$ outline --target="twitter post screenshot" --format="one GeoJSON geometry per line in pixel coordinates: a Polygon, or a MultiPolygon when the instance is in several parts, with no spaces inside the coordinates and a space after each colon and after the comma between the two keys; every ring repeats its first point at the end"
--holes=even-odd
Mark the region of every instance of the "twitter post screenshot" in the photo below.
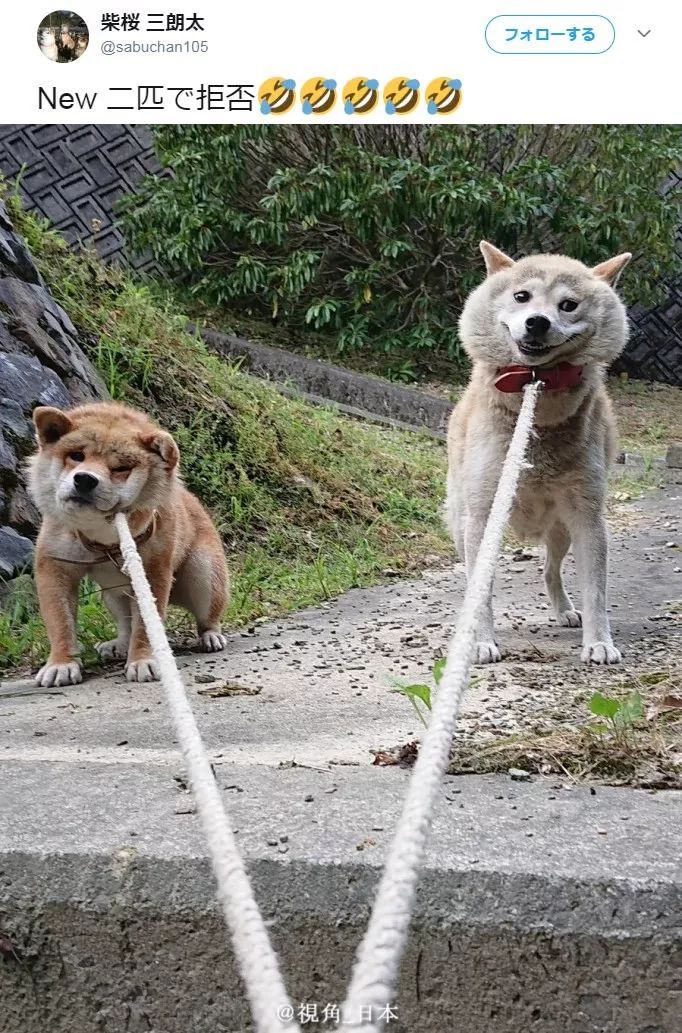
{"type": "Polygon", "coordinates": [[[682,10],[670,0],[431,4],[85,0],[68,10],[44,0],[5,1],[0,84],[0,1033],[456,1033],[680,1033],[682,1008],[682,10]]]}

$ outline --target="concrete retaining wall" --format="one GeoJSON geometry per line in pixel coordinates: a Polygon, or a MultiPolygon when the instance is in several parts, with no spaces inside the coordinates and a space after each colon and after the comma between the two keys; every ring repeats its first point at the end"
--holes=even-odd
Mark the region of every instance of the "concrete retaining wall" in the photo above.
{"type": "Polygon", "coordinates": [[[256,375],[281,386],[294,388],[310,401],[323,404],[331,402],[348,414],[376,420],[391,425],[426,430],[439,437],[445,437],[448,419],[453,407],[449,401],[383,379],[339,367],[327,362],[310,358],[231,335],[204,329],[202,336],[213,350],[228,358],[243,360],[243,368],[256,375]]]}
{"type": "MultiPolygon", "coordinates": [[[[674,1033],[679,1017],[675,972],[679,962],[671,920],[679,901],[655,899],[665,913],[652,914],[643,891],[615,904],[607,886],[584,887],[581,900],[574,886],[462,872],[446,876],[430,872],[422,882],[412,940],[402,968],[395,1031],[437,1033],[457,1028],[472,1033],[598,1033],[674,1033]],[[654,940],[646,926],[653,921],[659,926],[654,940]]],[[[3,924],[21,953],[22,963],[5,953],[0,980],[3,1006],[0,1027],[6,1033],[212,1033],[250,1030],[249,1014],[224,929],[213,905],[213,882],[205,862],[70,856],[17,856],[2,859],[3,878],[11,877],[21,909],[4,910],[3,924]]],[[[376,871],[358,866],[328,868],[263,861],[251,867],[257,893],[265,908],[294,1001],[336,1004],[341,999],[376,884],[376,871]]]]}
{"type": "MultiPolygon", "coordinates": [[[[679,801],[675,793],[650,794],[599,787],[594,797],[586,786],[567,791],[546,780],[520,785],[495,776],[447,779],[440,794],[396,998],[399,1020],[388,1027],[396,1033],[672,1033],[679,1031],[682,889],[679,879],[679,801]]],[[[177,809],[181,797],[167,763],[69,763],[26,759],[0,762],[0,774],[7,804],[0,838],[0,1031],[9,1033],[243,1033],[251,1028],[242,988],[216,902],[197,817],[177,809]]],[[[216,779],[228,803],[257,896],[281,959],[292,1000],[323,1005],[340,1002],[375,893],[380,870],[405,793],[407,772],[362,766],[324,770],[216,762],[216,779]]]]}

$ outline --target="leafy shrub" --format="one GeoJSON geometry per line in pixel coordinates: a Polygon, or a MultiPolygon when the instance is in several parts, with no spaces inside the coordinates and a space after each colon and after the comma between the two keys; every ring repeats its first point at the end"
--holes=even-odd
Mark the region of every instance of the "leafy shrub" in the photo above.
{"type": "Polygon", "coordinates": [[[280,321],[289,329],[316,333],[334,341],[338,350],[423,351],[459,356],[456,323],[464,296],[482,277],[477,242],[486,237],[513,255],[541,250],[559,250],[592,264],[624,249],[636,252],[636,271],[623,279],[627,301],[653,302],[661,277],[675,272],[674,234],[679,215],[677,197],[660,189],[680,159],[680,130],[671,126],[566,126],[358,127],[164,126],[155,131],[159,159],[173,174],[144,180],[139,194],[124,204],[124,223],[134,248],[150,251],[172,274],[180,276],[201,301],[280,321]]]}

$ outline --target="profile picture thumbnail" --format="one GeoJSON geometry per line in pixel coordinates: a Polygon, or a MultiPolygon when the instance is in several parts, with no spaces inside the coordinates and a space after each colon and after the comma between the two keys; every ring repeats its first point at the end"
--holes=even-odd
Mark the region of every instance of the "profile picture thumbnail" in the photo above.
{"type": "Polygon", "coordinates": [[[87,24],[80,15],[73,11],[65,10],[56,10],[45,17],[40,23],[37,33],[38,45],[43,55],[50,60],[59,63],[67,63],[78,59],[86,51],[89,40],[89,32],[87,24]]]}

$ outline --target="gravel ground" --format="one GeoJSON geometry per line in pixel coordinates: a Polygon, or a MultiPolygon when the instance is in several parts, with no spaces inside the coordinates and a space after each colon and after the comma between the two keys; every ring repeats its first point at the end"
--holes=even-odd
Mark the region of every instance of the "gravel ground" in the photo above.
{"type": "MultiPolygon", "coordinates": [[[[207,658],[179,650],[201,731],[217,763],[330,766],[371,764],[375,753],[417,740],[424,731],[408,700],[391,692],[391,677],[410,683],[430,682],[434,662],[446,651],[466,583],[462,563],[453,563],[448,570],[431,570],[415,581],[394,581],[372,589],[354,590],[323,606],[231,634],[227,651],[207,658]],[[229,691],[236,684],[248,692],[229,691]]],[[[492,741],[569,730],[592,720],[586,702],[594,691],[616,696],[639,690],[649,713],[663,694],[678,690],[682,658],[682,487],[675,485],[637,501],[614,505],[611,515],[612,530],[610,608],[615,640],[624,653],[624,664],[605,669],[580,663],[580,630],[558,627],[547,606],[538,550],[506,551],[501,558],[495,589],[495,607],[504,662],[475,668],[457,728],[454,750],[486,748],[492,741]]],[[[56,759],[177,762],[169,721],[159,685],[126,685],[119,666],[88,673],[85,683],[57,692],[38,692],[27,682],[0,687],[0,757],[56,759]]],[[[673,716],[646,726],[648,732],[663,729],[666,766],[673,764],[680,747],[673,716]]],[[[507,771],[506,754],[492,768],[507,771]]],[[[569,556],[567,575],[570,590],[574,574],[569,556]]]]}

